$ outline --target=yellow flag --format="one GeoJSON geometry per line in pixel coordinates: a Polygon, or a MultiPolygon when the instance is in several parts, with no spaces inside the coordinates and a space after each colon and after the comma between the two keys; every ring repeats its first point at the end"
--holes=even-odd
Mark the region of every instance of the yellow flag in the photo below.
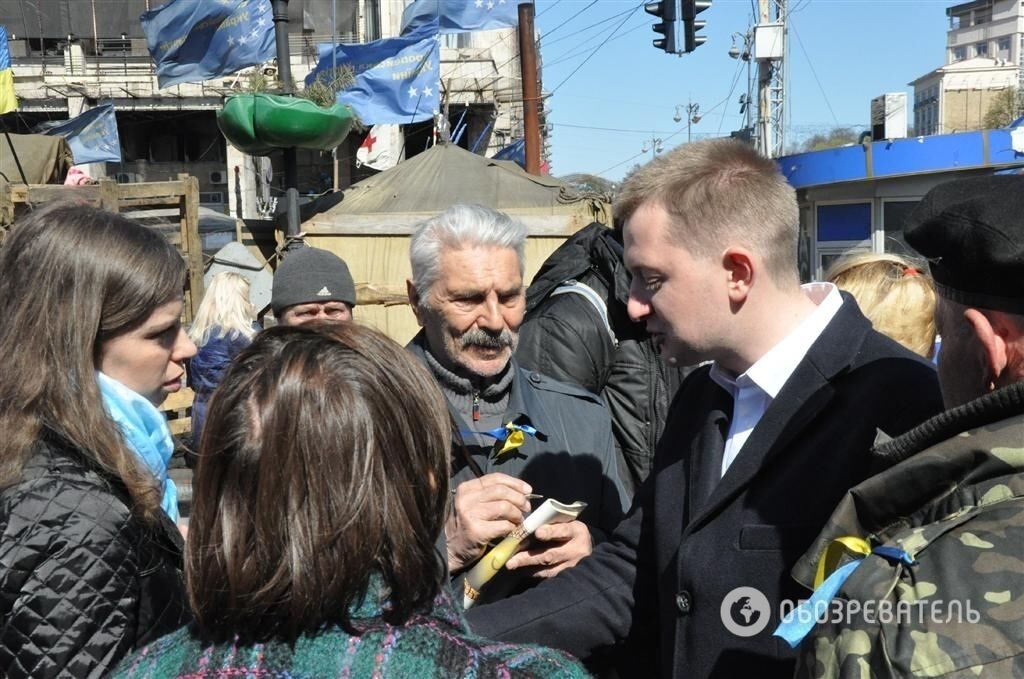
{"type": "Polygon", "coordinates": [[[4,70],[0,70],[0,115],[16,110],[18,107],[18,101],[15,95],[13,80],[13,71],[9,68],[4,70]]]}
{"type": "Polygon", "coordinates": [[[4,26],[0,26],[0,115],[16,110],[18,105],[14,90],[13,73],[6,29],[4,26]]]}

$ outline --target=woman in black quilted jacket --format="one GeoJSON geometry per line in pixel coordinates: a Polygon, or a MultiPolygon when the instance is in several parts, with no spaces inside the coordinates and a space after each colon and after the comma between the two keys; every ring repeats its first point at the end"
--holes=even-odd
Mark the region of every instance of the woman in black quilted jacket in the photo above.
{"type": "Polygon", "coordinates": [[[0,247],[0,355],[5,359],[0,378],[0,674],[6,677],[101,676],[129,651],[182,625],[188,618],[181,575],[182,539],[172,519],[177,510],[173,485],[166,478],[166,462],[173,445],[156,405],[181,385],[183,361],[196,351],[180,325],[184,271],[182,257],[159,234],[118,215],[81,205],[53,205],[38,209],[14,225],[0,247]]]}

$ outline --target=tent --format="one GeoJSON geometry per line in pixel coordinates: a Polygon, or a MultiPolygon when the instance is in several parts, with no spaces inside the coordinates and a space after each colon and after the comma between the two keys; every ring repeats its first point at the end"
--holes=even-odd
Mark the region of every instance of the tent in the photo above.
{"type": "Polygon", "coordinates": [[[531,236],[567,236],[594,221],[610,222],[610,206],[599,197],[582,195],[553,177],[529,175],[514,162],[484,158],[451,144],[439,144],[412,158],[350,187],[339,204],[305,222],[302,229],[308,233],[348,233],[407,234],[415,223],[458,203],[477,203],[517,216],[528,226],[531,236]]]}
{"type": "Polygon", "coordinates": [[[410,276],[409,236],[415,224],[457,203],[476,203],[506,212],[523,222],[528,228],[524,282],[530,280],[545,259],[569,236],[594,221],[611,224],[610,205],[600,196],[582,195],[555,178],[529,175],[514,162],[488,159],[453,145],[439,145],[347,189],[341,202],[302,222],[308,244],[333,251],[348,263],[357,286],[357,319],[379,328],[401,343],[407,341],[418,330],[416,321],[406,304],[406,279],[410,276]]]}

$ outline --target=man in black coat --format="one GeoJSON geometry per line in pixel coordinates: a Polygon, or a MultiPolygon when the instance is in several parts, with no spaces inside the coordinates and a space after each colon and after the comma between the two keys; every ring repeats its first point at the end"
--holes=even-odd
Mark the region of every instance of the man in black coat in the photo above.
{"type": "Polygon", "coordinates": [[[624,641],[637,672],[645,672],[644,659],[653,659],[660,677],[789,677],[793,670],[792,653],[772,635],[783,601],[804,593],[788,575],[847,489],[871,474],[869,451],[875,439],[898,435],[942,408],[937,379],[931,365],[872,329],[853,301],[829,284],[799,285],[796,262],[798,209],[794,192],[773,163],[739,141],[713,140],[682,146],[639,169],[625,181],[615,211],[625,222],[625,261],[633,276],[629,302],[630,316],[646,324],[664,360],[681,366],[711,361],[688,376],[677,395],[649,477],[614,536],[573,569],[519,597],[469,611],[473,631],[490,637],[541,642],[585,657],[624,641]]]}
{"type": "Polygon", "coordinates": [[[659,359],[658,352],[643,323],[632,322],[627,312],[630,277],[623,261],[622,231],[594,222],[570,237],[544,262],[527,291],[527,309],[515,355],[520,365],[562,381],[579,385],[602,397],[610,412],[615,441],[623,468],[622,476],[632,494],[649,474],[657,442],[664,428],[669,407],[687,369],[670,366],[659,359]]]}

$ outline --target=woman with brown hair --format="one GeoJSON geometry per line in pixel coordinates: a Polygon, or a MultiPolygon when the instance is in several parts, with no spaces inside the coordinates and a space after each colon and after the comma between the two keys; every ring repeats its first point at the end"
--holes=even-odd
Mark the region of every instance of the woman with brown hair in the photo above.
{"type": "Polygon", "coordinates": [[[186,568],[186,585],[196,622],[144,648],[122,663],[117,675],[135,677],[293,676],[412,677],[579,677],[587,674],[571,657],[541,647],[508,645],[472,637],[443,583],[446,567],[435,546],[444,521],[448,497],[450,421],[443,397],[431,376],[403,349],[373,329],[347,323],[273,328],[262,333],[236,358],[211,400],[196,472],[186,568]]]}
{"type": "Polygon", "coordinates": [[[98,676],[108,671],[130,650],[178,627],[188,619],[181,572],[181,538],[171,518],[177,514],[175,489],[166,476],[166,464],[173,448],[167,426],[155,405],[181,386],[183,363],[196,350],[180,326],[185,271],[181,256],[160,235],[121,216],[82,205],[50,205],[15,223],[0,247],[0,350],[6,361],[0,376],[0,671],[5,677],[98,676]]]}

